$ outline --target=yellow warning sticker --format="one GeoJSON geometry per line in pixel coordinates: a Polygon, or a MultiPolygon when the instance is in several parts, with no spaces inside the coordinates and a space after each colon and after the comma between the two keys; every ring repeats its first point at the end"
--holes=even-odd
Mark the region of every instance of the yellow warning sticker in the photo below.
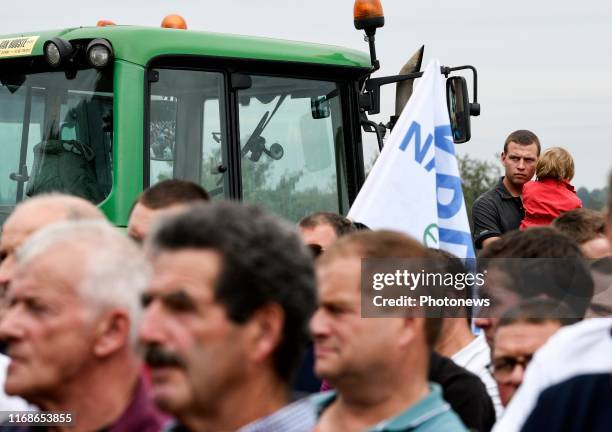
{"type": "Polygon", "coordinates": [[[30,37],[24,37],[5,39],[0,39],[0,58],[5,57],[25,56],[31,54],[34,46],[39,37],[40,36],[32,36],[30,37]]]}

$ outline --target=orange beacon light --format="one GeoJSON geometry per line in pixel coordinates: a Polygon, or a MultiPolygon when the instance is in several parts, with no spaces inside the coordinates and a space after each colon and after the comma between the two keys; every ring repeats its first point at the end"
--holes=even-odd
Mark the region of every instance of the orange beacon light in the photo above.
{"type": "Polygon", "coordinates": [[[185,20],[182,16],[176,14],[166,15],[161,24],[161,28],[167,28],[180,29],[187,30],[187,24],[185,20]]]}

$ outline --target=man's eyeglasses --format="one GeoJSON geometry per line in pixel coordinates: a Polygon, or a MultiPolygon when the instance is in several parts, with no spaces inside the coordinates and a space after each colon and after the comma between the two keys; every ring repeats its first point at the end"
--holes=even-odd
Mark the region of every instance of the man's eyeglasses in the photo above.
{"type": "Polygon", "coordinates": [[[505,356],[494,359],[487,367],[490,373],[497,379],[501,381],[509,378],[512,374],[516,366],[519,365],[525,370],[533,356],[533,354],[516,357],[505,356]]]}

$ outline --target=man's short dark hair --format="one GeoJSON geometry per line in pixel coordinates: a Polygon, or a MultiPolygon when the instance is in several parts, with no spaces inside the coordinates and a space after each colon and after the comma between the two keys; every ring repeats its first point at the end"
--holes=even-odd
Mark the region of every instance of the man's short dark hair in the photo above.
{"type": "Polygon", "coordinates": [[[565,212],[552,221],[552,227],[567,235],[579,244],[582,244],[605,234],[605,216],[600,212],[585,208],[580,208],[565,212]]]}
{"type": "Polygon", "coordinates": [[[170,217],[153,232],[150,241],[151,250],[155,253],[193,248],[214,250],[222,257],[222,267],[215,289],[215,300],[225,307],[229,319],[239,324],[246,323],[258,309],[267,304],[276,304],[283,308],[284,316],[283,338],[273,355],[275,370],[280,378],[289,382],[301,358],[302,352],[309,338],[308,321],[316,306],[315,281],[311,254],[301,240],[295,228],[257,206],[230,202],[226,201],[195,205],[186,212],[170,217]]]}
{"type": "Polygon", "coordinates": [[[578,317],[583,317],[591,301],[593,294],[593,282],[588,265],[576,242],[567,236],[549,227],[536,227],[521,231],[517,230],[506,233],[497,240],[487,246],[479,256],[479,263],[481,270],[493,268],[501,270],[509,279],[506,288],[525,299],[542,296],[564,302],[571,308],[578,317]]]}
{"type": "Polygon", "coordinates": [[[506,139],[504,145],[504,153],[508,153],[508,146],[510,142],[514,142],[521,145],[527,145],[536,144],[537,148],[537,155],[539,156],[541,151],[541,147],[540,142],[536,134],[528,130],[516,130],[509,135],[506,139]]]}
{"type": "Polygon", "coordinates": [[[499,322],[499,327],[506,326],[518,323],[537,324],[542,324],[550,321],[559,323],[562,326],[575,324],[581,320],[573,316],[571,309],[564,303],[554,299],[544,298],[533,298],[524,300],[504,313],[499,322]]]}
{"type": "Polygon", "coordinates": [[[357,229],[351,220],[339,214],[331,212],[316,212],[305,217],[299,221],[298,226],[305,228],[314,228],[320,225],[326,224],[331,226],[338,237],[348,234],[357,230],[357,229]]]}
{"type": "Polygon", "coordinates": [[[170,179],[157,183],[146,189],[141,193],[137,200],[141,204],[150,209],[155,210],[164,208],[178,204],[185,204],[199,202],[205,202],[210,200],[209,195],[206,190],[199,185],[195,183],[188,181],[176,179],[170,179]]]}

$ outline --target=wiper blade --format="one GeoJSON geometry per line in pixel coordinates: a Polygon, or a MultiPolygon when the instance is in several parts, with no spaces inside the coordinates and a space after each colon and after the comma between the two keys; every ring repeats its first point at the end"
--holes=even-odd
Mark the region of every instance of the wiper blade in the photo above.
{"type": "Polygon", "coordinates": [[[241,156],[243,157],[250,151],[254,152],[255,148],[255,144],[258,142],[261,135],[279,108],[286,98],[288,94],[286,93],[281,95],[275,107],[272,112],[266,111],[253,131],[251,135],[243,147],[241,151],[241,156]]]}

